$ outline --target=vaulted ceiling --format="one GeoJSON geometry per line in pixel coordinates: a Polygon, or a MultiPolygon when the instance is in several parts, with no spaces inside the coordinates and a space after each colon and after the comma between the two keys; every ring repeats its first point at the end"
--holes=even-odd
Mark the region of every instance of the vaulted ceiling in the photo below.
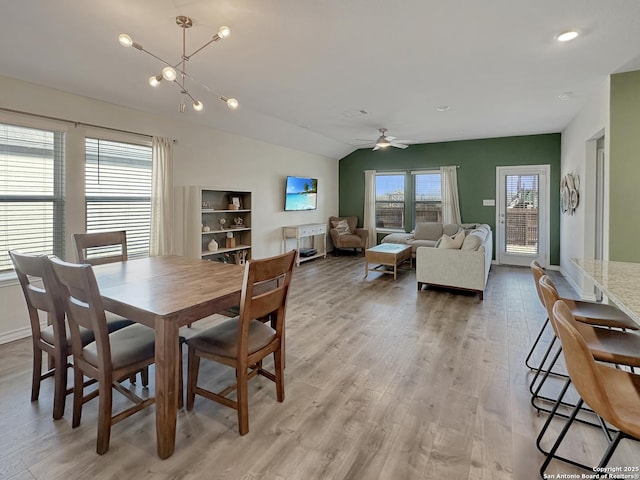
{"type": "Polygon", "coordinates": [[[377,138],[378,128],[386,127],[391,135],[418,143],[562,131],[609,73],[640,69],[640,3],[636,0],[542,0],[534,1],[494,0],[400,0],[391,3],[378,0],[118,0],[100,1],[72,0],[22,0],[4,2],[0,18],[1,70],[2,75],[157,114],[173,117],[304,151],[339,158],[377,138]],[[188,62],[186,87],[206,105],[204,111],[179,113],[180,90],[164,81],[155,90],[148,85],[148,77],[160,73],[162,63],[133,48],[121,48],[116,37],[124,31],[151,53],[176,64],[182,53],[182,34],[174,18],[179,15],[191,16],[194,26],[186,31],[187,54],[207,42],[222,24],[231,27],[231,36],[204,49],[188,62]],[[556,42],[555,35],[569,29],[577,29],[581,36],[568,43],[556,42]],[[220,95],[238,98],[241,107],[233,112],[217,100],[220,95]]]}

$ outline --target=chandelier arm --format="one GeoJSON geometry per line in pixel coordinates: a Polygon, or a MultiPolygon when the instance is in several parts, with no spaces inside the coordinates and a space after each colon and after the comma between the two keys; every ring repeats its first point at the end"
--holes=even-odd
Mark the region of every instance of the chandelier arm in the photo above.
{"type": "Polygon", "coordinates": [[[212,43],[221,40],[221,38],[217,33],[211,40],[206,43],[189,55],[185,56],[185,60],[189,60],[193,56],[201,51],[212,43]]]}
{"type": "Polygon", "coordinates": [[[167,66],[171,67],[175,69],[176,69],[178,64],[179,66],[181,62],[180,61],[177,65],[173,65],[165,60],[159,57],[145,49],[141,47],[139,50],[149,55],[163,63],[167,66]]]}

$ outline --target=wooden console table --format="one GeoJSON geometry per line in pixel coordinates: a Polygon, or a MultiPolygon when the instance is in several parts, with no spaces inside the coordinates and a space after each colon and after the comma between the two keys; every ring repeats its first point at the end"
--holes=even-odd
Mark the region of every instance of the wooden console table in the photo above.
{"type": "Polygon", "coordinates": [[[322,223],[314,223],[312,224],[307,224],[287,226],[283,227],[283,253],[290,249],[287,244],[295,242],[295,247],[298,251],[296,262],[297,267],[300,263],[320,257],[326,258],[326,236],[327,226],[322,223]],[[311,244],[317,251],[317,254],[305,257],[300,257],[300,248],[306,248],[302,245],[307,241],[304,239],[310,239],[311,244]]]}

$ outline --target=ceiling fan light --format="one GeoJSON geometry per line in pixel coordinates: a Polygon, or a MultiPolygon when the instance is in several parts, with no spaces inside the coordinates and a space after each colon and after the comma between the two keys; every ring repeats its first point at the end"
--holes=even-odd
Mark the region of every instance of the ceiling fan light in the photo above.
{"type": "Polygon", "coordinates": [[[202,111],[204,107],[203,103],[198,100],[195,100],[193,103],[193,109],[196,111],[202,111]]]}
{"type": "Polygon", "coordinates": [[[119,43],[124,47],[131,47],[133,44],[133,40],[128,34],[122,33],[118,35],[118,39],[119,43]]]}
{"type": "Polygon", "coordinates": [[[225,26],[221,26],[218,31],[218,36],[223,39],[228,37],[229,36],[231,32],[229,27],[225,26]]]}
{"type": "Polygon", "coordinates": [[[391,145],[391,143],[385,138],[381,139],[378,139],[377,143],[376,141],[376,146],[380,148],[385,148],[391,145]]]}
{"type": "Polygon", "coordinates": [[[170,81],[174,81],[177,77],[176,71],[173,67],[167,66],[162,69],[162,76],[165,80],[170,81]]]}
{"type": "Polygon", "coordinates": [[[149,82],[150,86],[155,87],[157,87],[163,79],[162,75],[158,75],[156,76],[152,76],[149,78],[149,82]]]}

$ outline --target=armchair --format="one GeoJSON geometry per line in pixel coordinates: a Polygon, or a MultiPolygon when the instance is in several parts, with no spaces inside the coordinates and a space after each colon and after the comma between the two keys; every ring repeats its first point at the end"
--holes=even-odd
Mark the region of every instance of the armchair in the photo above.
{"type": "Polygon", "coordinates": [[[332,216],[329,220],[329,231],[334,247],[334,255],[337,255],[337,249],[351,248],[355,251],[359,248],[364,256],[368,241],[368,230],[361,228],[357,228],[357,222],[358,220],[356,216],[344,217],[336,217],[332,216]]]}

